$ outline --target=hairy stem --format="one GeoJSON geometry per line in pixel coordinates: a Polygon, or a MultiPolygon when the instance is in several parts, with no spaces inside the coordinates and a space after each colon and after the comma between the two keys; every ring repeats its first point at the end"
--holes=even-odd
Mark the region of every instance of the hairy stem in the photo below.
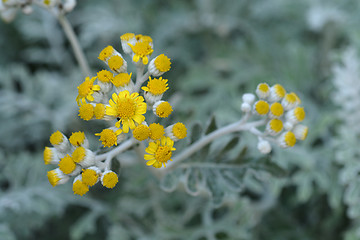
{"type": "Polygon", "coordinates": [[[265,123],[264,120],[254,121],[256,122],[245,123],[246,121],[246,116],[245,118],[237,122],[228,125],[224,127],[220,128],[213,132],[205,136],[204,136],[184,150],[184,151],[177,155],[173,158],[173,163],[170,163],[166,169],[165,170],[166,172],[170,171],[178,166],[181,162],[189,157],[200,149],[204,147],[216,139],[224,135],[231,134],[229,133],[247,130],[263,125],[265,123]]]}
{"type": "Polygon", "coordinates": [[[130,139],[124,142],[115,148],[108,152],[103,154],[98,155],[95,157],[95,161],[97,162],[102,161],[104,160],[109,161],[115,156],[128,149],[136,143],[136,140],[133,138],[130,139]]]}
{"type": "Polygon", "coordinates": [[[70,23],[66,17],[62,14],[58,15],[58,20],[64,31],[66,36],[68,39],[73,49],[74,53],[76,59],[79,64],[83,74],[85,77],[90,76],[90,69],[88,63],[86,59],[83,51],[80,45],[77,37],[70,23]]]}

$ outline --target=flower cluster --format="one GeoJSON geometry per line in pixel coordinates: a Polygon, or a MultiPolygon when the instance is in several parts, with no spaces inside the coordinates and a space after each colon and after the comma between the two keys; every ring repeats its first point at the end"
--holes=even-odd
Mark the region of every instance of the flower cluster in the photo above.
{"type": "Polygon", "coordinates": [[[75,177],[73,183],[73,190],[75,194],[82,195],[89,191],[89,187],[95,185],[99,180],[105,188],[112,188],[117,184],[118,180],[117,174],[110,170],[98,166],[96,162],[95,153],[88,149],[89,142],[85,136],[84,132],[76,132],[71,135],[69,139],[59,131],[55,131],[50,137],[50,142],[53,147],[45,147],[44,154],[44,160],[45,164],[51,164],[58,165],[58,168],[50,171],[47,174],[50,184],[53,186],[66,183],[71,177],[75,177]]]}
{"type": "Polygon", "coordinates": [[[21,10],[25,14],[31,14],[33,11],[33,5],[37,5],[47,9],[51,11],[55,14],[71,12],[76,5],[76,0],[0,0],[0,14],[2,18],[6,21],[10,22],[14,19],[16,15],[18,10],[21,10]]]}
{"type": "MultiPolygon", "coordinates": [[[[76,99],[79,107],[79,117],[86,121],[99,119],[107,121],[110,126],[95,134],[104,147],[117,149],[113,146],[119,146],[126,140],[130,140],[136,143],[143,142],[147,145],[144,157],[148,165],[157,168],[166,167],[166,163],[171,159],[174,149],[174,142],[186,137],[187,130],[184,124],[180,122],[167,126],[146,119],[157,119],[167,118],[173,111],[171,104],[163,99],[164,93],[169,89],[168,80],[161,77],[165,72],[170,71],[171,65],[170,58],[163,54],[150,59],[153,52],[153,42],[150,36],[136,35],[132,33],[126,33],[120,37],[123,52],[130,56],[137,69],[135,82],[132,78],[134,74],[126,69],[128,64],[123,55],[111,46],[105,47],[97,57],[106,64],[109,68],[99,71],[95,77],[88,77],[78,87],[78,95],[76,99]],[[146,65],[148,70],[144,73],[146,65]]],[[[87,171],[92,171],[93,180],[96,176],[100,177],[113,172],[101,171],[108,169],[109,161],[102,163],[106,158],[98,158],[85,146],[81,145],[69,152],[59,151],[51,140],[54,148],[46,148],[44,155],[45,162],[58,164],[59,168],[51,172],[48,179],[52,185],[63,183],[62,179],[81,174],[80,176],[75,177],[75,181],[79,181],[73,191],[78,194],[85,193],[85,186],[92,186],[88,183],[94,184],[98,181],[84,181],[85,176],[92,175],[87,171]],[[67,160],[51,161],[49,156],[53,153],[57,156],[67,160]],[[86,164],[81,164],[77,158],[79,154],[86,159],[86,164]],[[66,163],[73,163],[70,170],[60,167],[66,163]],[[104,165],[104,170],[98,167],[104,165]],[[81,192],[80,187],[84,187],[81,192]]],[[[102,180],[103,186],[112,187],[116,184],[110,185],[102,180]]]]}
{"type": "Polygon", "coordinates": [[[305,112],[304,108],[300,106],[301,102],[300,98],[293,92],[287,93],[285,89],[280,84],[276,84],[270,87],[267,83],[259,83],[256,90],[256,95],[249,93],[244,94],[242,98],[243,102],[241,106],[241,110],[250,116],[253,115],[263,118],[265,125],[265,129],[261,132],[256,129],[251,129],[251,131],[259,137],[258,148],[260,152],[266,154],[272,150],[269,141],[272,141],[281,147],[285,148],[294,146],[297,140],[303,140],[307,137],[308,131],[308,127],[300,123],[305,119],[305,112]]]}

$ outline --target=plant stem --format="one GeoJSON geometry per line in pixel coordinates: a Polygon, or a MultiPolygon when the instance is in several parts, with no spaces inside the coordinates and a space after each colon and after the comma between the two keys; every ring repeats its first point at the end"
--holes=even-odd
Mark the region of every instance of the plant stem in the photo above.
{"type": "Polygon", "coordinates": [[[132,138],[124,142],[120,145],[108,152],[100,155],[98,155],[95,157],[95,161],[97,162],[105,160],[110,161],[107,159],[111,159],[110,160],[115,156],[126,150],[135,144],[136,142],[134,138],[132,138]]]}
{"type": "Polygon", "coordinates": [[[173,158],[173,163],[168,164],[167,168],[163,170],[167,171],[166,172],[170,171],[178,166],[181,162],[189,157],[200,149],[216,139],[224,135],[234,132],[242,131],[251,129],[255,127],[263,125],[265,123],[264,120],[254,121],[256,122],[245,123],[246,116],[245,118],[237,122],[228,125],[224,127],[220,128],[213,132],[205,136],[204,136],[197,141],[195,142],[178,155],[173,158]]]}
{"type": "Polygon", "coordinates": [[[63,29],[65,34],[69,41],[73,49],[74,53],[76,59],[79,64],[83,74],[85,77],[90,76],[90,69],[88,63],[86,59],[83,51],[80,45],[77,37],[70,23],[66,17],[62,14],[58,15],[58,20],[63,29]]]}

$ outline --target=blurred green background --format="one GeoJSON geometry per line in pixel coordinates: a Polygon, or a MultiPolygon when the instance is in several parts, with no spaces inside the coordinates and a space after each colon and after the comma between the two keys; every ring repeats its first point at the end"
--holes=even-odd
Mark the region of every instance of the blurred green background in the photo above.
{"type": "MultiPolygon", "coordinates": [[[[170,88],[165,97],[174,103],[173,121],[182,121],[190,128],[196,121],[204,125],[214,115],[219,126],[238,120],[241,116],[240,106],[242,93],[253,92],[259,83],[280,84],[299,95],[307,112],[306,123],[310,129],[307,140],[288,150],[274,149],[269,159],[283,168],[287,174],[281,177],[258,176],[258,181],[244,179],[244,188],[228,196],[221,205],[213,208],[207,195],[195,197],[189,195],[180,188],[168,194],[160,189],[159,182],[144,165],[137,164],[121,169],[118,186],[111,191],[95,186],[83,197],[73,195],[70,183],[52,188],[45,173],[53,168],[43,165],[42,154],[52,132],[59,130],[68,136],[73,132],[81,130],[86,132],[94,147],[98,146],[98,139],[91,136],[105,126],[101,123],[85,122],[77,117],[76,88],[84,79],[74,57],[71,47],[55,17],[44,9],[35,6],[33,14],[25,15],[19,11],[14,21],[8,23],[0,22],[0,240],[27,239],[88,239],[155,239],[195,239],[257,239],[278,240],[299,239],[360,240],[360,165],[359,141],[360,101],[359,59],[360,39],[360,2],[356,0],[302,1],[272,0],[187,0],[181,1],[149,0],[109,0],[105,1],[81,0],[67,17],[73,26],[94,74],[105,67],[97,57],[100,51],[109,44],[120,50],[120,35],[130,32],[152,36],[154,43],[154,56],[164,53],[172,59],[172,68],[164,77],[168,79],[170,88]],[[350,91],[343,94],[349,98],[337,98],[343,86],[350,91]],[[353,104],[347,109],[346,100],[353,104]]],[[[241,138],[242,146],[247,146],[248,157],[258,157],[255,137],[246,134],[241,138]]]]}

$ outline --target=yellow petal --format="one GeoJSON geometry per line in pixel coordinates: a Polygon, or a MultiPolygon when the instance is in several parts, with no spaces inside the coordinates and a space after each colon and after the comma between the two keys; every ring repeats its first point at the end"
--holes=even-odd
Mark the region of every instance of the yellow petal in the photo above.
{"type": "Polygon", "coordinates": [[[156,162],[155,158],[154,160],[151,160],[146,163],[148,166],[152,165],[156,162]]]}

